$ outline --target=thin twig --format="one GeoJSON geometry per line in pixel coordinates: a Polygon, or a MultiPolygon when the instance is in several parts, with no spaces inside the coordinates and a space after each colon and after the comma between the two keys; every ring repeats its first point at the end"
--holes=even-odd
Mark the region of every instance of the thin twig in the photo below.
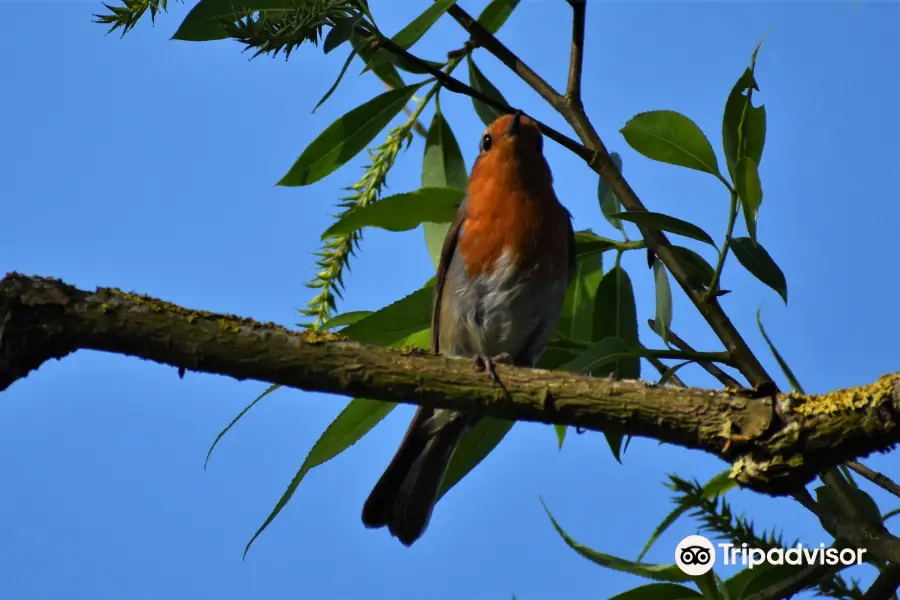
{"type": "Polygon", "coordinates": [[[847,462],[846,466],[860,475],[898,497],[900,497],[900,486],[894,482],[888,477],[881,473],[877,472],[862,464],[856,461],[847,462]]]}
{"type": "Polygon", "coordinates": [[[573,10],[572,44],[566,93],[566,97],[572,106],[581,106],[581,85],[583,66],[586,9],[586,0],[568,0],[573,10]]]}
{"type": "MultiPolygon", "coordinates": [[[[709,362],[698,362],[697,364],[700,366],[724,385],[734,389],[739,389],[743,387],[740,383],[714,364],[709,362]]],[[[676,334],[670,330],[668,333],[669,342],[677,348],[683,351],[690,352],[694,352],[694,348],[676,334]]],[[[654,319],[648,319],[648,323],[651,328],[655,329],[655,323],[654,319]]]]}
{"type": "Polygon", "coordinates": [[[551,104],[555,109],[560,110],[565,104],[565,98],[539,75],[522,61],[462,8],[456,3],[448,9],[447,13],[454,19],[467,31],[478,46],[486,49],[521,78],[540,95],[543,99],[551,104]]]}
{"type": "MultiPolygon", "coordinates": [[[[418,65],[435,78],[448,91],[465,95],[474,98],[491,106],[502,112],[509,114],[515,113],[517,109],[500,102],[436,68],[399,46],[387,38],[381,38],[373,43],[372,49],[383,48],[418,65]]],[[[593,158],[594,154],[580,143],[529,115],[544,134],[588,162],[593,158]]]]}
{"type": "MultiPolygon", "coordinates": [[[[415,120],[412,126],[413,131],[423,137],[427,137],[427,129],[419,120],[415,120]]],[[[414,111],[407,106],[404,106],[403,109],[404,113],[409,117],[413,117],[414,111]]],[[[384,81],[384,86],[389,90],[395,89],[388,83],[384,81]]]]}

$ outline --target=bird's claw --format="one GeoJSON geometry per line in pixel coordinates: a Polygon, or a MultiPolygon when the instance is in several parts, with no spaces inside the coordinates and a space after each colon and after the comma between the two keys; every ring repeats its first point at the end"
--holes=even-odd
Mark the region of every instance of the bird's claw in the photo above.
{"type": "Polygon", "coordinates": [[[478,355],[475,359],[475,366],[478,371],[486,371],[492,382],[499,386],[508,400],[512,401],[512,397],[505,386],[500,379],[496,372],[496,364],[512,364],[512,359],[510,353],[502,353],[492,357],[478,355]]]}

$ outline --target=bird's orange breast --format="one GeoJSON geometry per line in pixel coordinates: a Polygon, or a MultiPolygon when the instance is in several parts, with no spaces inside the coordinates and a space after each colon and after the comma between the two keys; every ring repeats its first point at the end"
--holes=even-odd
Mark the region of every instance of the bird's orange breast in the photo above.
{"type": "Polygon", "coordinates": [[[507,253],[512,262],[509,267],[526,268],[544,262],[561,267],[566,265],[568,249],[567,244],[568,214],[556,198],[550,181],[536,184],[518,177],[505,180],[474,180],[470,183],[466,217],[458,244],[458,250],[470,276],[474,277],[488,272],[500,257],[507,253]]]}

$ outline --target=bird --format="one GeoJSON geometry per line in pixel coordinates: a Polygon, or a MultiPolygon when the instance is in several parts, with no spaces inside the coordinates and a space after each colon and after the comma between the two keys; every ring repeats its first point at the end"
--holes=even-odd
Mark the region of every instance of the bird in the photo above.
{"type": "MultiPolygon", "coordinates": [[[[536,122],[518,111],[498,117],[483,133],[464,197],[445,237],[435,280],[431,335],[432,350],[446,357],[473,358],[478,369],[487,370],[498,384],[494,364],[533,367],[548,344],[561,314],[567,288],[575,271],[575,249],[571,215],[555,195],[551,170],[543,154],[543,136],[536,122]]],[[[386,528],[408,548],[423,535],[429,523],[448,466],[461,437],[481,419],[477,410],[459,411],[419,407],[395,455],[363,505],[362,520],[366,528],[386,528]]]]}

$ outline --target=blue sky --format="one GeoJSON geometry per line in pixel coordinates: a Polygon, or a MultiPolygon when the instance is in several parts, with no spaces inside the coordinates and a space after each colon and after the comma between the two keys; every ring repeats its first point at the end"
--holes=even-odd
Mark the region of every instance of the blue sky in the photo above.
{"type": "MultiPolygon", "coordinates": [[[[365,531],[359,517],[363,501],[395,449],[413,409],[400,408],[351,450],[308,475],[289,506],[241,561],[243,546],[272,508],[317,437],[346,402],[341,398],[282,389],[259,405],[221,444],[204,473],[203,458],[216,433],[267,385],[189,373],[181,381],[173,368],[119,356],[81,351],[20,381],[0,397],[0,598],[114,598],[506,598],[535,599],[608,597],[640,581],[596,567],[563,545],[540,507],[540,495],[573,538],[601,550],[633,559],[671,504],[662,480],[669,471],[704,480],[725,466],[715,458],[635,439],[618,465],[600,435],[570,436],[561,453],[549,426],[518,425],[495,453],[440,503],[425,538],[408,550],[383,531],[365,531]]],[[[346,56],[304,47],[289,60],[248,59],[234,42],[188,43],[168,40],[189,7],[177,4],[152,27],[147,20],[122,40],[90,22],[100,3],[0,2],[7,31],[0,39],[0,54],[6,56],[0,105],[7,116],[0,147],[4,186],[0,270],[60,277],[82,288],[117,285],[182,304],[292,325],[310,293],[302,284],[313,274],[312,256],[342,188],[357,179],[365,156],[307,189],[273,187],[306,145],[334,119],[384,88],[371,74],[347,77],[336,95],[312,116],[311,111],[346,56]]],[[[682,111],[701,126],[719,151],[723,102],[759,39],[768,32],[758,63],[759,98],[768,109],[768,138],[760,170],[766,195],[760,212],[759,237],[788,276],[789,305],[730,261],[725,273],[723,305],[779,383],[786,385],[755,327],[755,310],[761,305],[767,329],[809,392],[866,383],[900,365],[900,278],[896,277],[900,207],[900,7],[882,2],[592,2],[588,14],[584,101],[609,149],[622,153],[625,174],[649,208],[694,221],[720,238],[728,201],[717,181],[703,174],[649,161],[628,148],[618,131],[633,114],[655,108],[682,111]]],[[[351,268],[343,310],[376,309],[419,287],[433,273],[420,230],[399,234],[371,230],[351,268]]],[[[554,85],[564,85],[571,11],[561,0],[524,0],[499,37],[554,85]]],[[[565,149],[547,143],[558,195],[574,214],[576,227],[614,235],[596,207],[596,176],[565,149]]],[[[811,544],[830,541],[813,518],[791,502],[738,491],[730,496],[736,508],[811,544]]],[[[565,123],[499,63],[480,50],[475,60],[512,103],[565,132],[565,123]]],[[[444,93],[442,105],[471,167],[482,128],[468,99],[444,93]]],[[[716,339],[678,290],[672,328],[700,349],[717,349],[716,339]]],[[[390,176],[391,193],[418,188],[424,142],[417,138],[390,176]]],[[[446,17],[415,48],[432,59],[465,41],[463,30],[446,17]]],[[[652,275],[641,256],[626,256],[642,321],[654,314],[652,275]]],[[[421,10],[424,3],[372,1],[382,29],[394,33],[421,10]]],[[[685,519],[660,541],[647,559],[670,563],[676,542],[697,528],[685,519]]],[[[896,462],[878,455],[867,464],[900,478],[896,462]]],[[[691,384],[715,385],[703,372],[683,370],[691,384]]],[[[875,489],[884,511],[899,502],[875,489]]],[[[486,3],[463,1],[474,14],[486,3]]]]}

